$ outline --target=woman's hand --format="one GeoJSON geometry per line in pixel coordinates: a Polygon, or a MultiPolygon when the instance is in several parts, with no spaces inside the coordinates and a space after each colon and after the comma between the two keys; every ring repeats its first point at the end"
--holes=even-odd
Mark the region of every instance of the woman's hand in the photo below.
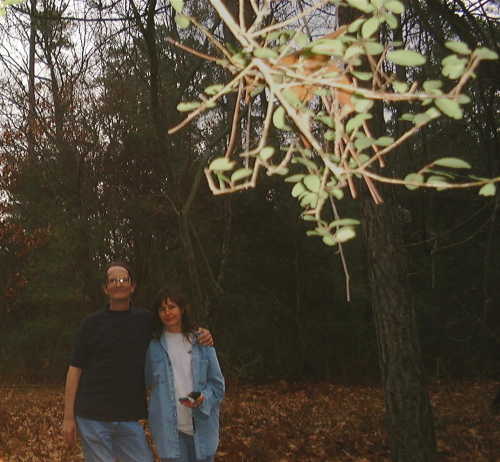
{"type": "Polygon", "coordinates": [[[182,399],[180,403],[189,408],[196,408],[200,406],[203,402],[204,401],[204,397],[203,394],[200,394],[200,395],[197,399],[193,401],[187,400],[182,399]]]}

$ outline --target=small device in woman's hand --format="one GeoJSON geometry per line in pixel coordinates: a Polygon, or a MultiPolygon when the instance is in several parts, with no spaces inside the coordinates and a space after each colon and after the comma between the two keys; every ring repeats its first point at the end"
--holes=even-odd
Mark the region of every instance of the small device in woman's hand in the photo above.
{"type": "Polygon", "coordinates": [[[200,397],[201,393],[202,392],[197,391],[193,391],[186,396],[184,397],[180,397],[179,400],[182,404],[182,402],[193,403],[200,397]]]}

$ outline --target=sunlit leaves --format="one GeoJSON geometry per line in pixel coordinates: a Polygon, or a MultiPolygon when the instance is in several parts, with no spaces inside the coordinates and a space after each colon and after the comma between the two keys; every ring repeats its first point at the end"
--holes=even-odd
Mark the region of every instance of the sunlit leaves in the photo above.
{"type": "Polygon", "coordinates": [[[281,106],[280,106],[274,111],[272,120],[275,127],[281,130],[290,130],[291,128],[290,126],[286,124],[286,113],[285,109],[281,106]]]}
{"type": "Polygon", "coordinates": [[[448,116],[455,119],[461,119],[463,116],[463,111],[460,106],[457,102],[451,99],[443,98],[438,98],[435,102],[436,107],[443,113],[448,116]]]}
{"type": "Polygon", "coordinates": [[[403,66],[420,66],[426,63],[426,58],[418,52],[412,50],[395,50],[397,51],[392,51],[387,54],[387,59],[395,64],[403,66]]]}
{"type": "Polygon", "coordinates": [[[177,106],[177,110],[181,112],[188,112],[193,110],[196,109],[201,106],[201,103],[199,102],[185,102],[183,103],[179,103],[177,106]]]}
{"type": "Polygon", "coordinates": [[[471,51],[466,43],[457,41],[448,41],[444,43],[446,47],[455,53],[466,55],[470,55],[471,51]]]}
{"type": "Polygon", "coordinates": [[[345,47],[343,41],[336,39],[320,39],[313,43],[310,50],[313,54],[323,55],[338,56],[343,56],[345,47]]]}
{"type": "Polygon", "coordinates": [[[266,161],[270,159],[274,154],[275,152],[275,148],[271,146],[267,146],[263,148],[259,154],[259,158],[264,161],[266,161]]]}
{"type": "Polygon", "coordinates": [[[184,0],[170,0],[170,3],[173,8],[176,12],[180,14],[182,11],[184,7],[184,0]]]}
{"type": "Polygon", "coordinates": [[[275,59],[279,56],[277,52],[271,49],[267,48],[256,48],[253,53],[256,57],[264,59],[275,59]]]}
{"type": "Polygon", "coordinates": [[[423,175],[415,173],[410,173],[404,178],[405,186],[410,190],[414,190],[418,188],[420,184],[424,184],[424,179],[423,175]]]}
{"type": "Polygon", "coordinates": [[[231,176],[231,182],[233,183],[239,181],[252,175],[253,171],[252,169],[247,168],[243,168],[235,171],[231,176]]]}
{"type": "Polygon", "coordinates": [[[451,168],[460,169],[470,169],[471,165],[467,162],[461,159],[457,158],[449,157],[445,157],[447,158],[442,158],[437,160],[433,162],[434,165],[451,168]]]}
{"type": "Polygon", "coordinates": [[[451,79],[457,79],[462,76],[465,71],[468,60],[465,58],[460,58],[454,54],[448,56],[442,60],[442,67],[443,65],[442,74],[451,79]]]}
{"type": "Polygon", "coordinates": [[[180,29],[184,29],[190,26],[190,19],[186,16],[181,14],[177,14],[175,17],[175,21],[177,25],[180,29]]]}
{"type": "Polygon", "coordinates": [[[380,19],[374,16],[365,21],[365,22],[362,27],[361,31],[362,35],[364,38],[368,38],[372,36],[378,29],[380,25],[380,19]]]}
{"type": "Polygon", "coordinates": [[[218,171],[225,171],[232,170],[235,164],[235,162],[228,159],[229,158],[223,157],[222,157],[214,159],[209,166],[209,170],[218,171]]]}
{"type": "Polygon", "coordinates": [[[473,52],[473,56],[478,58],[482,60],[497,60],[499,55],[495,52],[487,48],[482,47],[477,49],[473,52]]]}
{"type": "Polygon", "coordinates": [[[389,1],[384,3],[384,8],[390,11],[395,14],[399,14],[398,15],[402,14],[405,10],[404,4],[399,1],[395,0],[393,1],[389,1]]]}
{"type": "Polygon", "coordinates": [[[346,0],[349,5],[365,13],[371,13],[375,8],[366,0],[346,0]]]}
{"type": "Polygon", "coordinates": [[[481,188],[479,191],[479,195],[486,196],[494,196],[496,193],[496,185],[493,183],[489,183],[485,185],[481,187],[481,188]]]}

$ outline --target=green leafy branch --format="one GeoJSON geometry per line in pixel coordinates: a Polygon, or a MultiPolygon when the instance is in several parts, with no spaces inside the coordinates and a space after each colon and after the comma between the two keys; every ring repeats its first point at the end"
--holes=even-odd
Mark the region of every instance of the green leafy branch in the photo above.
{"type": "Polygon", "coordinates": [[[458,173],[472,167],[459,158],[441,158],[402,179],[381,174],[390,154],[429,123],[443,115],[457,120],[463,117],[463,108],[471,99],[462,91],[473,77],[481,61],[498,59],[497,53],[485,48],[471,50],[463,42],[449,41],[444,44],[452,53],[441,61],[442,79],[428,80],[420,84],[399,81],[394,73],[389,73],[384,69],[400,66],[407,68],[422,66],[427,58],[416,51],[401,48],[402,44],[395,42],[383,45],[376,38],[383,23],[393,30],[398,27],[397,16],[404,12],[404,4],[397,0],[371,0],[319,1],[300,14],[283,22],[263,27],[264,20],[270,11],[270,1],[251,2],[255,15],[255,21],[247,27],[240,16],[238,24],[221,0],[210,0],[211,4],[239,42],[241,48],[236,50],[222,44],[194,19],[184,14],[183,0],[170,0],[177,13],[177,24],[181,27],[192,25],[200,30],[221,53],[221,57],[205,57],[228,69],[235,76],[228,84],[216,83],[206,88],[200,100],[180,103],[178,109],[189,113],[186,118],[168,133],[174,133],[216,104],[220,98],[231,92],[238,92],[231,140],[224,155],[213,159],[204,171],[213,194],[224,194],[255,187],[261,170],[270,175],[280,175],[293,185],[291,192],[303,209],[302,218],[315,226],[307,234],[321,237],[324,243],[331,246],[343,243],[355,236],[354,227],[360,222],[326,211],[348,194],[353,198],[357,197],[357,181],[364,181],[375,203],[383,202],[376,183],[401,184],[412,190],[421,187],[439,190],[468,187],[480,187],[479,195],[494,195],[499,178],[489,179],[470,176],[470,182],[457,181],[458,173]],[[304,15],[311,14],[327,3],[357,8],[363,14],[352,23],[317,40],[311,41],[302,32],[288,28],[304,15]],[[265,90],[269,102],[257,144],[238,153],[234,152],[234,132],[238,126],[239,109],[242,104],[251,104],[254,97],[265,90]],[[374,137],[369,126],[377,101],[411,103],[413,110],[401,116],[401,124],[410,123],[410,127],[396,139],[391,136],[374,137]],[[282,132],[282,146],[278,148],[269,141],[269,134],[272,127],[282,132]]]}

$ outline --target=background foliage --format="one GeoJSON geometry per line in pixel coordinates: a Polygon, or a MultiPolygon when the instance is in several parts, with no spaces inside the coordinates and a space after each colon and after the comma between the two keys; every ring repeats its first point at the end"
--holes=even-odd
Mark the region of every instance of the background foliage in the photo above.
{"type": "MultiPolygon", "coordinates": [[[[1,24],[0,165],[0,332],[4,340],[0,349],[0,377],[52,381],[63,378],[75,329],[83,316],[103,306],[100,270],[109,259],[124,258],[131,262],[139,282],[136,304],[149,307],[159,287],[175,279],[190,286],[201,323],[213,330],[226,374],[247,379],[295,378],[369,381],[377,379],[376,351],[366,264],[366,243],[360,238],[345,246],[351,278],[352,302],[346,302],[344,275],[335,249],[327,249],[317,240],[305,236],[305,226],[297,218],[301,212],[287,185],[272,177],[263,177],[259,188],[227,197],[213,197],[201,176],[204,165],[224,152],[235,100],[232,95],[190,129],[169,137],[166,130],[181,120],[176,104],[198,98],[197,90],[226,77],[223,70],[172,45],[169,37],[209,54],[216,53],[202,36],[178,27],[170,3],[161,1],[64,3],[47,0],[34,0],[9,9],[1,24]],[[18,47],[19,39],[30,46],[18,47]]],[[[415,302],[428,373],[441,377],[495,376],[498,372],[498,312],[494,309],[499,296],[498,196],[481,198],[476,191],[415,193],[398,188],[395,224],[404,230],[399,250],[409,256],[407,279],[417,296],[415,302]]],[[[408,171],[438,157],[460,157],[474,165],[474,175],[491,177],[500,175],[498,152],[498,62],[483,63],[470,91],[472,99],[461,122],[439,119],[401,149],[397,171],[408,171]]],[[[408,5],[400,33],[429,57],[417,79],[424,81],[447,51],[433,44],[448,38],[463,40],[472,48],[480,44],[498,50],[498,13],[488,2],[418,1],[408,5]]],[[[207,5],[189,3],[190,11],[226,43],[234,40],[207,5]]],[[[279,20],[295,13],[288,2],[273,2],[272,15],[279,20]]],[[[333,6],[323,12],[318,34],[333,28],[333,6]]],[[[252,109],[251,118],[262,121],[265,111],[264,99],[252,109]]],[[[351,203],[343,208],[346,216],[361,217],[359,206],[351,203]]]]}

